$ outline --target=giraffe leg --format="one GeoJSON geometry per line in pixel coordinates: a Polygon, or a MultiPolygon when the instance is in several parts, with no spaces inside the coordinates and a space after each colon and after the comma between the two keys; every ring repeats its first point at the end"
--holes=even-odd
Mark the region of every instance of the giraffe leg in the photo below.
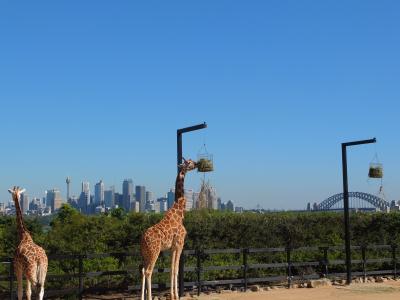
{"type": "Polygon", "coordinates": [[[147,279],[147,298],[148,300],[152,300],[152,273],[150,273],[147,279]]]}
{"type": "Polygon", "coordinates": [[[145,273],[145,269],[143,266],[142,271],[142,278],[141,293],[141,300],[145,300],[145,286],[146,280],[145,273]]]}
{"type": "Polygon", "coordinates": [[[38,267],[38,283],[40,287],[40,288],[38,296],[38,300],[42,300],[44,295],[44,288],[45,280],[47,272],[47,260],[41,263],[38,267]]]}
{"type": "Polygon", "coordinates": [[[174,275],[175,287],[174,285],[175,291],[175,295],[176,299],[179,299],[178,288],[178,278],[179,264],[180,258],[182,251],[182,247],[184,246],[180,246],[180,247],[176,249],[175,265],[174,270],[174,275]]]}
{"type": "MultiPolygon", "coordinates": [[[[145,263],[144,274],[146,280],[147,286],[147,298],[148,300],[152,300],[151,289],[151,276],[159,254],[160,254],[160,250],[158,250],[156,254],[155,252],[152,256],[148,258],[147,262],[145,263]]],[[[144,286],[143,282],[142,285],[143,286],[144,286]]]]}
{"type": "Polygon", "coordinates": [[[148,300],[152,300],[152,289],[151,285],[152,285],[151,281],[152,277],[152,274],[159,252],[151,261],[148,265],[145,271],[145,275],[147,284],[147,298],[148,300]]]}
{"type": "Polygon", "coordinates": [[[22,300],[23,296],[23,276],[22,267],[18,264],[16,264],[15,267],[15,272],[17,280],[18,288],[17,294],[18,296],[18,300],[22,300]]]}
{"type": "Polygon", "coordinates": [[[170,281],[171,286],[170,288],[171,300],[173,300],[175,299],[174,294],[174,289],[175,283],[174,278],[175,268],[176,250],[174,249],[172,249],[171,258],[171,266],[170,277],[171,283],[170,281]]]}
{"type": "Polygon", "coordinates": [[[26,281],[26,294],[27,300],[31,300],[31,296],[32,292],[31,287],[31,282],[28,278],[26,281]]]}

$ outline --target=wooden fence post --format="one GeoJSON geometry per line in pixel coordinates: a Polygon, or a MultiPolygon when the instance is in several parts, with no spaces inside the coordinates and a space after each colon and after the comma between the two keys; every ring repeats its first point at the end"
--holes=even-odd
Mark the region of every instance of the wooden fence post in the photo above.
{"type": "Polygon", "coordinates": [[[323,261],[324,267],[324,275],[327,279],[328,275],[328,263],[329,265],[328,257],[328,249],[329,249],[328,247],[324,247],[323,249],[324,253],[324,263],[323,261]]]}
{"type": "Polygon", "coordinates": [[[366,246],[364,245],[362,246],[361,247],[362,261],[363,277],[363,281],[365,284],[367,275],[366,266],[366,246]]]}
{"type": "Polygon", "coordinates": [[[393,269],[393,274],[395,280],[397,277],[397,259],[396,255],[397,245],[392,245],[392,253],[393,269]]]}
{"type": "Polygon", "coordinates": [[[199,297],[202,289],[201,282],[201,275],[202,271],[201,260],[202,253],[201,250],[197,249],[196,248],[196,253],[197,265],[196,269],[197,277],[197,294],[199,297]]]}
{"type": "Polygon", "coordinates": [[[78,257],[79,263],[79,300],[82,300],[83,295],[84,283],[83,265],[83,255],[79,255],[78,257]]]}
{"type": "Polygon", "coordinates": [[[243,275],[244,287],[244,291],[247,291],[248,285],[247,270],[248,272],[248,256],[249,250],[250,249],[246,248],[242,250],[243,254],[243,275]]]}
{"type": "Polygon", "coordinates": [[[290,290],[292,283],[292,270],[291,253],[291,248],[289,247],[286,248],[287,260],[287,273],[288,287],[290,290]]]}
{"type": "Polygon", "coordinates": [[[10,259],[9,274],[9,288],[10,296],[10,300],[13,300],[14,298],[13,286],[14,276],[14,270],[13,261],[14,260],[10,259]]]}

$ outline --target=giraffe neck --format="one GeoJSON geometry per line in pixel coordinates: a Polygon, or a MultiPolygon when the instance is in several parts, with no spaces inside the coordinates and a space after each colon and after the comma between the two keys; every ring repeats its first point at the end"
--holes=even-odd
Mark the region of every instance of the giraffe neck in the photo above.
{"type": "Polygon", "coordinates": [[[179,206],[178,204],[178,209],[182,216],[182,218],[183,218],[186,208],[186,198],[184,197],[178,202],[179,206]]]}
{"type": "Polygon", "coordinates": [[[179,217],[177,218],[182,221],[183,217],[184,219],[184,215],[186,208],[186,198],[183,197],[181,198],[173,204],[173,205],[168,211],[164,217],[164,219],[169,219],[175,215],[179,217]]]}
{"type": "Polygon", "coordinates": [[[179,198],[184,197],[184,181],[186,173],[184,170],[181,170],[178,174],[176,179],[175,190],[175,202],[177,202],[179,198]]]}
{"type": "Polygon", "coordinates": [[[21,208],[20,207],[19,200],[17,196],[13,196],[14,202],[15,203],[16,217],[17,229],[20,240],[23,238],[24,233],[28,232],[27,231],[24,224],[22,216],[21,208]]]}

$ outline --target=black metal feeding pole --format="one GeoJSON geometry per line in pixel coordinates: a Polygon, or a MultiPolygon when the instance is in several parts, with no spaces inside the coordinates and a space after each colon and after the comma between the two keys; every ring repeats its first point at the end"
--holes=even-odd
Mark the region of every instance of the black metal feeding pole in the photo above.
{"type": "Polygon", "coordinates": [[[343,180],[343,188],[344,210],[344,214],[345,236],[345,246],[346,260],[347,280],[346,284],[350,285],[352,280],[351,265],[351,255],[350,232],[349,206],[348,178],[347,169],[347,147],[352,146],[365,144],[376,143],[376,138],[372,138],[374,139],[356,141],[350,142],[342,143],[342,158],[343,180]]]}
{"type": "Polygon", "coordinates": [[[207,125],[204,121],[204,123],[189,127],[183,128],[177,130],[177,157],[178,171],[177,171],[179,174],[179,165],[182,164],[182,134],[188,132],[199,130],[206,128],[207,128],[207,125]]]}
{"type": "MultiPolygon", "coordinates": [[[[204,121],[204,123],[193,126],[188,127],[179,129],[177,131],[177,164],[178,166],[177,171],[179,174],[179,165],[182,164],[182,156],[183,158],[182,149],[182,134],[185,133],[202,129],[207,128],[207,125],[204,121]]],[[[178,277],[179,287],[179,296],[183,298],[184,288],[184,256],[183,251],[180,258],[179,269],[178,277]]]]}

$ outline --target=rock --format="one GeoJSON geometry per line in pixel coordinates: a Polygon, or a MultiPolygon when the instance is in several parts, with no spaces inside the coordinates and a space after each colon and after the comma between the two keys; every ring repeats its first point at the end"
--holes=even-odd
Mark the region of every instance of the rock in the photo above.
{"type": "Polygon", "coordinates": [[[248,288],[253,292],[259,292],[260,290],[260,286],[258,285],[253,285],[248,288]]]}
{"type": "Polygon", "coordinates": [[[346,282],[342,279],[338,279],[336,282],[338,283],[336,284],[342,285],[346,282]]]}
{"type": "Polygon", "coordinates": [[[384,281],[384,279],[382,277],[378,276],[377,278],[376,276],[375,282],[378,283],[383,283],[384,281]]]}
{"type": "Polygon", "coordinates": [[[307,287],[310,288],[316,288],[321,287],[330,286],[333,284],[327,279],[320,279],[316,280],[311,280],[307,283],[307,287]]]}
{"type": "Polygon", "coordinates": [[[268,286],[263,289],[265,291],[271,291],[272,290],[271,287],[268,286]]]}

